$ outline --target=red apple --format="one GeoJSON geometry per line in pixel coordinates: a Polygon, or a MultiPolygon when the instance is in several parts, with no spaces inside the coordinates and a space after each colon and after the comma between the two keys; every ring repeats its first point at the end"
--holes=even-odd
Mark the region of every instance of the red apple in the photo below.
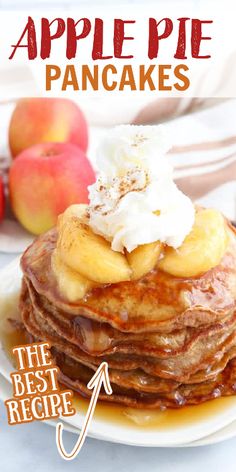
{"type": "Polygon", "coordinates": [[[54,98],[31,98],[20,100],[17,104],[11,118],[9,130],[9,145],[13,158],[30,146],[44,142],[68,142],[78,146],[86,152],[88,144],[88,130],[84,115],[80,109],[75,103],[68,99],[54,98]]]}
{"type": "Polygon", "coordinates": [[[0,222],[2,221],[4,217],[5,207],[5,202],[4,187],[3,180],[1,176],[0,177],[0,222]]]}
{"type": "Polygon", "coordinates": [[[87,187],[95,181],[95,175],[91,165],[85,154],[80,148],[68,143],[43,143],[34,146],[24,151],[14,160],[9,172],[9,187],[11,206],[17,218],[26,229],[34,234],[39,234],[44,232],[55,225],[57,220],[57,216],[65,210],[70,205],[74,203],[87,203],[88,199],[88,192],[87,187]]]}

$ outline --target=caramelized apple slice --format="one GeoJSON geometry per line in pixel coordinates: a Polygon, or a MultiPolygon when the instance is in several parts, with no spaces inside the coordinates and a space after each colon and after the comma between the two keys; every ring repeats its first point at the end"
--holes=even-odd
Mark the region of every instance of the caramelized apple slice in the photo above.
{"type": "Polygon", "coordinates": [[[59,255],[57,251],[58,250],[54,250],[51,262],[53,271],[57,280],[60,292],[71,302],[74,302],[84,297],[88,291],[96,285],[95,283],[87,279],[64,264],[59,255]]]}
{"type": "Polygon", "coordinates": [[[126,256],[132,271],[132,279],[136,280],[140,278],[152,270],[156,265],[160,255],[162,245],[159,241],[151,243],[142,245],[139,246],[130,253],[127,252],[126,256]]]}
{"type": "Polygon", "coordinates": [[[68,218],[63,215],[59,223],[59,234],[57,246],[62,260],[69,267],[79,273],[84,277],[98,283],[115,283],[130,280],[131,276],[131,270],[125,257],[123,254],[113,251],[109,242],[92,231],[85,220],[72,215],[68,218]]]}
{"type": "Polygon", "coordinates": [[[184,277],[190,277],[197,276],[208,271],[219,264],[226,250],[228,243],[228,236],[224,219],[219,211],[212,209],[199,209],[195,216],[195,222],[191,232],[185,239],[182,245],[177,249],[167,248],[164,257],[158,265],[162,270],[175,276],[184,277]]]}
{"type": "Polygon", "coordinates": [[[71,205],[65,210],[63,214],[60,215],[59,219],[63,219],[64,220],[72,216],[76,216],[83,219],[86,218],[87,211],[88,207],[86,204],[74,204],[72,205],[71,205]]]}

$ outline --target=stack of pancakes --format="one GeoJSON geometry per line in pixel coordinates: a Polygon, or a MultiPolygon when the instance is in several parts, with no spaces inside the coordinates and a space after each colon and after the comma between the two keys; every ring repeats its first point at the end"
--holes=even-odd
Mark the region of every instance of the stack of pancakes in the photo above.
{"type": "Polygon", "coordinates": [[[87,389],[87,384],[102,361],[108,362],[110,381],[114,393],[109,397],[101,390],[100,399],[135,407],[150,408],[180,407],[189,404],[196,404],[221,395],[230,395],[236,392],[236,234],[229,224],[230,244],[220,264],[201,276],[192,278],[177,278],[155,269],[139,280],[101,286],[93,289],[81,300],[73,303],[68,301],[60,291],[51,266],[51,258],[57,242],[57,231],[54,229],[39,237],[27,250],[22,257],[23,281],[20,305],[21,315],[25,328],[34,341],[48,341],[51,345],[52,354],[59,369],[59,379],[61,383],[87,397],[91,396],[91,391],[87,389]]]}

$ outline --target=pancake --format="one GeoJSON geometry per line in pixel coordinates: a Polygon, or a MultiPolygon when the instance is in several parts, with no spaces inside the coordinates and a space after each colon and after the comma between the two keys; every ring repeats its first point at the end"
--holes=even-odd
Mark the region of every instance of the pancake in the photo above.
{"type": "MultiPolygon", "coordinates": [[[[121,403],[125,405],[141,408],[158,408],[166,406],[174,408],[189,404],[196,404],[210,399],[220,395],[220,394],[227,395],[234,393],[236,384],[236,365],[227,363],[227,367],[216,373],[213,379],[196,384],[192,383],[188,384],[183,384],[147,375],[140,370],[135,370],[123,372],[122,368],[118,370],[110,368],[109,373],[111,383],[113,391],[113,395],[109,398],[102,392],[100,399],[121,403]]],[[[87,383],[92,376],[96,367],[85,363],[81,363],[68,355],[69,349],[63,350],[62,345],[58,344],[59,350],[53,346],[52,353],[56,363],[60,369],[59,376],[59,381],[69,387],[88,398],[91,393],[86,387],[87,383]]],[[[36,331],[26,323],[31,332],[34,332],[35,340],[39,341],[43,338],[37,338],[37,329],[36,331]]],[[[45,338],[51,343],[52,339],[49,334],[49,336],[45,338]]],[[[28,315],[30,307],[30,302],[28,302],[28,315]]],[[[24,321],[27,317],[26,312],[23,317],[24,321]]],[[[24,309],[27,313],[27,302],[24,309]]],[[[233,357],[236,353],[236,349],[234,349],[233,357]]]]}
{"type": "Polygon", "coordinates": [[[215,346],[215,341],[208,343],[205,349],[201,348],[201,363],[198,356],[197,359],[195,352],[177,356],[164,361],[159,358],[143,358],[142,356],[132,355],[116,354],[99,357],[88,355],[79,347],[69,342],[69,340],[57,333],[50,325],[47,320],[47,313],[43,315],[35,310],[31,302],[26,285],[22,293],[21,306],[22,318],[27,329],[32,335],[38,339],[50,342],[54,346],[59,350],[67,354],[75,360],[95,369],[102,361],[106,361],[112,369],[127,371],[140,369],[145,373],[167,379],[188,383],[193,381],[193,374],[197,372],[196,378],[198,382],[214,377],[216,372],[219,373],[225,366],[224,358],[228,360],[235,355],[235,332],[228,335],[223,334],[226,338],[223,345],[215,346]],[[205,368],[207,372],[198,373],[205,368]],[[214,348],[213,353],[211,349],[212,344],[214,348]],[[210,364],[213,370],[208,369],[210,364]],[[175,368],[172,367],[175,361],[175,368]]]}
{"type": "MultiPolygon", "coordinates": [[[[112,396],[107,396],[102,392],[100,396],[101,400],[120,403],[130,407],[143,408],[179,408],[184,406],[197,404],[222,396],[226,396],[235,394],[236,388],[235,382],[236,376],[236,361],[234,358],[227,366],[217,378],[210,382],[206,382],[196,385],[182,385],[168,393],[162,394],[138,392],[136,390],[120,387],[111,383],[113,391],[112,396]]],[[[90,397],[91,393],[86,386],[93,374],[90,370],[78,364],[75,366],[73,361],[64,355],[60,359],[60,354],[55,356],[55,361],[60,370],[59,377],[59,381],[86,397],[90,397]]]]}
{"type": "MultiPolygon", "coordinates": [[[[224,355],[235,343],[235,331],[236,319],[235,314],[226,330],[224,325],[215,333],[210,337],[208,333],[203,339],[199,339],[194,343],[189,343],[187,353],[185,349],[181,352],[174,356],[163,359],[158,357],[146,357],[137,354],[121,354],[117,353],[101,357],[86,354],[79,343],[79,339],[76,343],[71,342],[70,333],[69,329],[62,329],[59,324],[59,332],[56,318],[52,324],[51,319],[48,311],[37,310],[37,304],[28,297],[28,304],[31,310],[30,315],[31,323],[44,333],[44,340],[50,334],[50,342],[58,347],[58,343],[63,343],[63,352],[73,352],[72,356],[76,359],[91,365],[94,361],[96,366],[104,360],[108,362],[110,366],[113,366],[124,369],[136,368],[142,368],[144,372],[166,378],[170,378],[179,381],[187,381],[189,376],[201,369],[207,368],[207,366],[213,362],[217,355],[219,362],[224,355]]],[[[28,292],[26,287],[26,298],[28,292]]],[[[22,304],[26,303],[22,300],[22,304]]]]}
{"type": "Polygon", "coordinates": [[[213,338],[213,343],[216,348],[221,335],[224,337],[229,334],[234,330],[236,322],[236,314],[234,313],[227,318],[227,320],[210,325],[204,326],[199,329],[189,327],[185,327],[180,330],[175,330],[171,333],[156,332],[144,333],[130,333],[119,331],[115,329],[107,323],[103,323],[91,320],[83,316],[70,316],[65,312],[59,310],[43,296],[38,294],[31,283],[26,280],[31,300],[35,310],[42,316],[46,318],[47,323],[61,336],[73,343],[81,347],[81,349],[89,354],[99,356],[106,354],[118,353],[137,354],[144,356],[169,358],[181,354],[182,355],[191,349],[201,349],[206,342],[213,338]]]}
{"type": "Polygon", "coordinates": [[[46,341],[50,343],[52,354],[59,369],[59,379],[61,383],[87,397],[92,394],[87,388],[88,382],[102,361],[107,361],[109,368],[109,374],[113,393],[109,397],[102,390],[99,399],[139,408],[175,408],[190,404],[197,404],[221,395],[231,395],[235,393],[236,381],[236,233],[228,222],[230,241],[226,252],[219,265],[199,277],[181,278],[169,275],[156,268],[137,281],[124,282],[104,285],[91,289],[84,298],[73,303],[68,301],[59,289],[51,264],[51,258],[57,242],[57,231],[54,229],[36,239],[23,255],[21,264],[24,275],[20,300],[20,309],[23,325],[34,341],[46,341]]]}
{"type": "Polygon", "coordinates": [[[41,236],[27,249],[22,258],[21,264],[23,272],[33,285],[37,293],[43,295],[60,309],[72,315],[78,315],[102,322],[106,322],[116,329],[126,332],[145,332],[156,331],[170,332],[183,326],[196,327],[221,321],[235,310],[236,288],[236,233],[232,226],[228,224],[231,237],[228,248],[220,264],[199,277],[189,278],[181,278],[172,276],[157,269],[152,271],[138,281],[121,282],[117,284],[111,284],[92,289],[83,299],[73,303],[68,301],[59,290],[56,279],[51,267],[51,255],[56,246],[57,233],[54,229],[41,236]]]}

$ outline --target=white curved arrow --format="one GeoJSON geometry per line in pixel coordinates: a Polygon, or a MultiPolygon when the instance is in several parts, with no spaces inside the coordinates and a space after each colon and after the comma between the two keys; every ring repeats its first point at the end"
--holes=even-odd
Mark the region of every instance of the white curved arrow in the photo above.
{"type": "Polygon", "coordinates": [[[70,453],[67,453],[64,447],[62,438],[63,428],[63,424],[58,422],[56,429],[56,442],[58,450],[63,459],[68,460],[72,460],[77,456],[81,449],[85,440],[89,426],[93,416],[102,384],[107,395],[112,395],[112,389],[110,383],[108,371],[108,366],[107,362],[102,362],[93,376],[87,385],[88,389],[93,390],[85,420],[78,439],[73,449],[70,453]]]}

